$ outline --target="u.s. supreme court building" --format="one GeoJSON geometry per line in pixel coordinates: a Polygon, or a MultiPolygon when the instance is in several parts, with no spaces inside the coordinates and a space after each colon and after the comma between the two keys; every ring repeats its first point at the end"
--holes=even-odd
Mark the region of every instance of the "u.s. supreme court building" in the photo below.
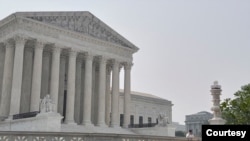
{"type": "Polygon", "coordinates": [[[35,130],[40,131],[53,129],[47,127],[39,128],[35,124],[42,126],[57,126],[54,130],[63,131],[74,128],[66,128],[69,127],[99,127],[125,129],[132,127],[150,125],[158,122],[158,117],[159,113],[164,113],[167,118],[169,125],[172,121],[172,102],[149,94],[131,91],[131,71],[133,64],[133,54],[137,52],[138,48],[100,20],[89,12],[18,12],[8,16],[0,21],[0,116],[1,120],[0,125],[0,130],[35,130]],[[124,68],[124,89],[120,90],[119,86],[120,80],[120,71],[124,68]],[[47,107],[45,99],[48,94],[52,109],[45,108],[41,115],[42,104],[47,107]],[[40,122],[49,124],[43,125],[40,122]],[[59,113],[54,115],[50,113],[59,113]]]}

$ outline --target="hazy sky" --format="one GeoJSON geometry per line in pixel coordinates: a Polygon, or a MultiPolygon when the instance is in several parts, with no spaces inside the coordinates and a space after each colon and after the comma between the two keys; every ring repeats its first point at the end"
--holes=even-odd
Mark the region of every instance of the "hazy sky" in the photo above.
{"type": "MultiPolygon", "coordinates": [[[[243,85],[248,84],[250,79],[250,0],[39,0],[0,0],[0,19],[4,18],[12,13],[20,11],[89,11],[116,31],[140,48],[138,52],[134,54],[134,65],[132,69],[132,90],[142,92],[149,93],[163,98],[169,100],[174,104],[173,108],[173,120],[184,124],[185,119],[185,115],[192,114],[205,110],[210,112],[211,103],[210,87],[215,80],[218,80],[222,87],[222,92],[221,99],[232,98],[234,93],[243,85]]],[[[121,88],[123,88],[123,80],[122,75],[121,88]]]]}

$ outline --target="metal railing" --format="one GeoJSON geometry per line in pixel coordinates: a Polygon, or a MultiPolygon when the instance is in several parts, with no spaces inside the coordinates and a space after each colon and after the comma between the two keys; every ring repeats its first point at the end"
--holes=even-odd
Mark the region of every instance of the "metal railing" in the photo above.
{"type": "Polygon", "coordinates": [[[131,124],[127,127],[132,128],[148,128],[153,127],[157,125],[157,123],[147,123],[143,124],[131,124]]]}

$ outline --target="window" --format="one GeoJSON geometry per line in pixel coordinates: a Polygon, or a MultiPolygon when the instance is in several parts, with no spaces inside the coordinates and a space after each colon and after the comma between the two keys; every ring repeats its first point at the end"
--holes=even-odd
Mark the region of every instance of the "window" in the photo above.
{"type": "Polygon", "coordinates": [[[152,127],[152,118],[150,117],[148,117],[148,127],[152,127]]]}
{"type": "Polygon", "coordinates": [[[130,115],[130,124],[133,128],[134,124],[134,115],[130,115]]]}
{"type": "Polygon", "coordinates": [[[143,127],[143,117],[141,116],[139,116],[139,127],[143,127]]]}
{"type": "Polygon", "coordinates": [[[120,126],[123,126],[124,116],[123,114],[120,114],[120,126]]]}

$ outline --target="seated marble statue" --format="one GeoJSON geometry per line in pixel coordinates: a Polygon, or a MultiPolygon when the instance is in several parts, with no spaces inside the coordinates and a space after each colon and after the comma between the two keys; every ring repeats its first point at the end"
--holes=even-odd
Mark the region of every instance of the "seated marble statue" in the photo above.
{"type": "Polygon", "coordinates": [[[160,127],[166,127],[167,125],[168,124],[169,124],[168,118],[165,114],[161,113],[159,113],[158,118],[158,122],[157,126],[160,127]]]}
{"type": "Polygon", "coordinates": [[[53,106],[52,99],[51,99],[49,94],[47,95],[41,100],[40,107],[40,112],[43,113],[49,112],[53,112],[53,106]]]}

